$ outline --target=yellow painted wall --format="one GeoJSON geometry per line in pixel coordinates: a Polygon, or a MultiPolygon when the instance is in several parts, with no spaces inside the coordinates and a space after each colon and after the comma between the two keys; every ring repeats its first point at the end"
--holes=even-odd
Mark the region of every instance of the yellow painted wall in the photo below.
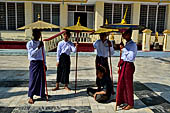
{"type": "Polygon", "coordinates": [[[63,27],[67,27],[68,25],[68,4],[64,3],[65,4],[61,3],[60,6],[60,26],[63,27]]]}
{"type": "Polygon", "coordinates": [[[101,28],[99,27],[103,25],[104,13],[104,2],[102,1],[97,1],[95,5],[95,30],[97,30],[99,28],[101,28]]]}
{"type": "Polygon", "coordinates": [[[141,7],[140,3],[133,3],[132,6],[132,24],[138,24],[139,26],[140,13],[140,5],[141,7]]]}
{"type": "Polygon", "coordinates": [[[167,6],[167,24],[166,29],[170,29],[170,4],[168,5],[167,6]]]}

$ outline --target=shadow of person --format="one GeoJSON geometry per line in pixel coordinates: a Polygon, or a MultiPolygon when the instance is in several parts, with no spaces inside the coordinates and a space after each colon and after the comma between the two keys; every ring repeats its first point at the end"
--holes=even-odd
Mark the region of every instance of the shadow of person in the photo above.
{"type": "Polygon", "coordinates": [[[136,102],[134,103],[138,103],[140,99],[146,106],[137,106],[135,105],[136,106],[135,109],[139,109],[143,107],[148,107],[154,112],[159,112],[163,110],[163,111],[168,112],[170,111],[170,101],[169,103],[170,97],[169,99],[170,95],[169,93],[170,89],[170,86],[164,84],[156,83],[144,83],[144,84],[140,82],[134,82],[134,91],[135,95],[139,98],[139,100],[135,100],[136,102]]]}

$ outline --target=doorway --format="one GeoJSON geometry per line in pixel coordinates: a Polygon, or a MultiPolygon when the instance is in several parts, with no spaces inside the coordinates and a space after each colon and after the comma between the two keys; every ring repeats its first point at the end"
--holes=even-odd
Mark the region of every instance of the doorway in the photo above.
{"type": "Polygon", "coordinates": [[[74,12],[74,25],[77,24],[78,18],[79,16],[80,18],[80,24],[83,26],[87,27],[87,13],[78,12],[74,12]]]}

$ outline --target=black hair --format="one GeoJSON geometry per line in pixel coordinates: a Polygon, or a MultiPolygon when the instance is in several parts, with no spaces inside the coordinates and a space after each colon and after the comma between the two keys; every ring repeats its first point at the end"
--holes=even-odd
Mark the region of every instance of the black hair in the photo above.
{"type": "Polygon", "coordinates": [[[69,38],[71,35],[70,31],[66,31],[65,33],[69,38]]]}
{"type": "Polygon", "coordinates": [[[106,33],[102,33],[99,35],[107,36],[107,34],[106,33]]]}
{"type": "Polygon", "coordinates": [[[130,34],[130,38],[132,35],[132,28],[130,28],[126,30],[123,34],[123,35],[128,34],[130,34]]]}
{"type": "Polygon", "coordinates": [[[41,32],[41,30],[37,29],[33,29],[32,32],[33,37],[36,38],[39,32],[41,32]]]}

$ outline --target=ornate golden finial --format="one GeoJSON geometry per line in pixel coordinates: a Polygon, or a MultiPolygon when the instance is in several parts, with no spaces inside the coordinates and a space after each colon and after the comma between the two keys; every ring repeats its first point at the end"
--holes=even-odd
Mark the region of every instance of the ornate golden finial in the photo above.
{"type": "Polygon", "coordinates": [[[155,35],[155,42],[158,42],[158,32],[156,32],[155,35]]]}
{"type": "Polygon", "coordinates": [[[38,14],[38,20],[40,20],[40,14],[38,14]]]}
{"type": "Polygon", "coordinates": [[[78,18],[77,24],[75,25],[80,26],[81,26],[80,21],[80,15],[78,18]]]}
{"type": "Polygon", "coordinates": [[[113,42],[114,38],[114,33],[112,33],[110,37],[110,41],[111,39],[113,42]]]}
{"type": "Polygon", "coordinates": [[[126,18],[128,7],[127,7],[123,18],[121,22],[121,24],[126,24],[127,22],[126,23],[126,18]]]}
{"type": "Polygon", "coordinates": [[[105,25],[108,25],[108,20],[106,18],[105,25]]]}

